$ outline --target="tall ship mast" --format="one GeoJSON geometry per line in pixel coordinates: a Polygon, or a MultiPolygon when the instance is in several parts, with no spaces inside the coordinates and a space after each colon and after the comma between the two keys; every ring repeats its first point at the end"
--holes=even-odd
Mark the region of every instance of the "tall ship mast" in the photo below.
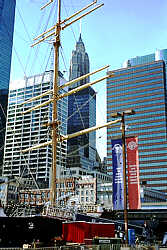
{"type": "MultiPolygon", "coordinates": [[[[42,147],[52,144],[52,168],[50,194],[50,203],[52,206],[56,204],[57,194],[56,186],[57,170],[56,159],[57,161],[57,143],[66,140],[79,136],[83,134],[89,133],[98,129],[112,125],[114,123],[120,122],[120,119],[115,120],[102,125],[82,130],[73,134],[67,135],[59,135],[58,131],[59,127],[59,123],[57,113],[57,102],[62,98],[78,92],[95,84],[109,77],[109,75],[103,77],[99,79],[73,89],[66,93],[59,94],[59,90],[69,86],[77,82],[109,67],[109,65],[103,67],[93,72],[87,74],[75,79],[68,82],[63,85],[59,86],[58,74],[59,66],[59,50],[61,43],[61,31],[75,22],[99,8],[103,6],[103,3],[96,6],[97,0],[94,1],[85,7],[75,13],[69,17],[61,21],[61,0],[58,0],[58,4],[57,23],[52,27],[35,38],[34,39],[35,43],[31,46],[33,47],[44,41],[53,35],[55,41],[53,42],[54,48],[54,72],[53,89],[46,92],[38,96],[34,97],[23,103],[24,104],[33,101],[51,93],[52,93],[52,98],[49,100],[43,103],[23,112],[23,115],[27,113],[49,104],[52,103],[53,107],[52,116],[52,121],[46,125],[52,127],[52,140],[41,144],[36,145],[27,149],[22,150],[22,154],[23,153],[42,147]],[[83,14],[80,14],[94,5],[96,5],[95,7],[88,11],[83,14]]],[[[40,8],[42,10],[52,3],[55,0],[51,0],[40,8]]]]}

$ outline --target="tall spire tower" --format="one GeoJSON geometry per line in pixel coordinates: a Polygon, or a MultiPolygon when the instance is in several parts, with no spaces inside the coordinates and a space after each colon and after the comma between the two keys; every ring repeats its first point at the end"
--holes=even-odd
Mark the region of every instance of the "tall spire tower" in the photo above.
{"type": "MultiPolygon", "coordinates": [[[[88,128],[96,125],[96,97],[94,89],[90,87],[69,96],[68,101],[68,134],[74,133],[86,128],[88,128]]],[[[78,167],[82,168],[91,169],[95,166],[96,158],[96,132],[92,132],[69,140],[68,141],[68,165],[71,169],[71,167],[78,167]]],[[[89,73],[89,58],[86,52],[84,44],[80,33],[78,41],[77,41],[75,50],[72,51],[72,57],[70,63],[70,74],[69,81],[86,74],[89,73]]],[[[71,88],[72,89],[89,82],[89,77],[75,83],[71,88]]]]}
{"type": "MultiPolygon", "coordinates": [[[[79,39],[76,44],[76,49],[72,51],[72,57],[70,63],[70,71],[69,80],[72,80],[76,78],[86,74],[89,73],[89,59],[88,55],[85,50],[85,46],[82,40],[81,33],[80,34],[79,39]]],[[[77,87],[86,83],[89,82],[89,77],[78,82],[70,87],[71,89],[77,87]]]]}

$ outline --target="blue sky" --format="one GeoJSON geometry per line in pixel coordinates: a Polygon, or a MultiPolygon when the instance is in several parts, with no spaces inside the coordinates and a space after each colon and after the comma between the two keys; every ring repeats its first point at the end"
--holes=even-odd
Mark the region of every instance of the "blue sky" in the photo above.
{"type": "MultiPolygon", "coordinates": [[[[91,69],[107,64],[111,65],[110,69],[118,68],[122,66],[122,62],[128,58],[154,52],[156,48],[166,48],[167,34],[166,30],[167,26],[167,19],[166,15],[167,5],[167,0],[139,0],[141,1],[129,0],[125,1],[121,0],[100,0],[99,3],[104,3],[104,6],[82,19],[82,36],[88,53],[90,58],[91,69]]],[[[31,43],[30,39],[41,33],[45,26],[46,26],[47,18],[51,10],[51,6],[42,11],[39,10],[42,5],[49,0],[17,0],[16,16],[15,29],[14,44],[18,53],[22,60],[23,66],[27,61],[27,57],[29,50],[36,50],[36,48],[32,49],[29,46],[31,43]],[[24,20],[24,26],[20,17],[21,16],[24,20]]],[[[71,52],[75,45],[76,40],[79,36],[79,22],[67,28],[62,33],[62,45],[68,65],[71,56],[71,52]]],[[[71,14],[92,1],[88,0],[62,0],[62,18],[67,17],[67,13],[71,14]]],[[[45,50],[47,46],[45,42],[44,46],[40,45],[40,47],[45,50]]],[[[53,16],[51,24],[48,28],[52,26],[54,15],[53,16]]],[[[14,78],[19,75],[18,74],[14,74],[14,78]]],[[[56,13],[56,4],[54,12],[56,13]]]]}
{"type": "MultiPolygon", "coordinates": [[[[82,19],[82,37],[85,44],[86,50],[89,55],[91,72],[92,71],[105,65],[110,64],[110,70],[122,67],[122,63],[129,58],[143,55],[155,52],[156,49],[163,49],[167,48],[167,0],[126,0],[107,0],[101,1],[97,3],[104,3],[104,6],[82,19]]],[[[30,47],[33,38],[46,29],[51,27],[56,19],[56,13],[57,1],[51,6],[40,12],[40,7],[44,5],[49,0],[17,0],[16,11],[16,15],[12,64],[11,80],[18,79],[34,74],[41,73],[46,67],[46,63],[51,47],[51,43],[47,42],[33,48],[30,47]],[[50,14],[53,15],[46,27],[50,14]]],[[[60,71],[68,71],[72,51],[75,47],[76,40],[78,40],[80,27],[80,21],[62,31],[61,37],[63,58],[60,55],[60,71]]],[[[97,95],[97,123],[105,121],[106,100],[105,81],[104,81],[94,88],[98,93],[97,95]]],[[[87,0],[62,0],[62,19],[75,12],[93,1],[87,0]]],[[[97,141],[100,155],[105,157],[106,149],[103,145],[106,138],[106,134],[104,129],[97,133],[101,138],[97,141]]],[[[97,78],[105,75],[105,72],[97,75],[97,78]]],[[[68,80],[68,72],[63,76],[68,80]]]]}

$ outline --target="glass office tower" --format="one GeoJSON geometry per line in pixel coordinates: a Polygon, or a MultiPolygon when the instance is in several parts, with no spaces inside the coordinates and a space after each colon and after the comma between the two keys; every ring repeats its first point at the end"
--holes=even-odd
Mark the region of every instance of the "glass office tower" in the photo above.
{"type": "MultiPolygon", "coordinates": [[[[74,133],[89,127],[95,126],[96,122],[96,95],[94,89],[90,87],[69,96],[68,101],[68,134],[74,133]]],[[[68,140],[68,167],[79,167],[89,169],[94,169],[96,162],[96,132],[93,132],[68,140]]],[[[74,79],[83,75],[89,73],[89,58],[87,53],[86,53],[84,44],[80,35],[79,39],[76,44],[76,49],[72,52],[72,56],[70,64],[70,80],[74,79]]],[[[73,85],[71,85],[69,89],[72,89],[89,82],[89,77],[78,82],[73,85]]]]}
{"type": "MultiPolygon", "coordinates": [[[[132,116],[125,116],[126,125],[128,125],[128,128],[126,132],[126,136],[138,136],[139,156],[140,182],[148,187],[150,187],[160,191],[167,192],[167,127],[166,78],[166,69],[164,60],[159,60],[155,61],[153,55],[149,55],[144,61],[144,57],[128,61],[127,67],[112,71],[107,74],[114,73],[114,75],[107,80],[107,118],[109,122],[111,113],[116,112],[120,112],[129,109],[135,109],[136,114],[132,116]]],[[[108,169],[108,173],[112,173],[112,153],[111,142],[112,138],[121,137],[120,124],[116,124],[108,128],[107,133],[107,141],[108,169]]]]}
{"type": "Polygon", "coordinates": [[[1,171],[1,167],[3,159],[4,144],[5,132],[6,121],[7,105],[8,96],[9,82],[10,76],[11,58],[12,54],[13,34],[14,26],[15,10],[16,0],[0,0],[0,173],[1,171]]]}
{"type": "Polygon", "coordinates": [[[155,52],[155,53],[150,54],[142,56],[136,56],[138,57],[131,58],[124,62],[124,64],[123,64],[125,67],[130,66],[134,66],[146,63],[149,63],[160,60],[163,60],[165,64],[166,72],[165,72],[167,75],[167,49],[163,49],[161,50],[157,49],[155,52]]]}
{"type": "MultiPolygon", "coordinates": [[[[53,72],[51,69],[50,71],[44,72],[44,74],[28,77],[20,82],[18,81],[16,86],[20,86],[22,84],[23,86],[19,88],[17,87],[10,89],[9,96],[6,137],[5,140],[5,146],[3,170],[3,175],[9,177],[11,176],[28,178],[31,180],[35,180],[41,188],[48,188],[51,174],[52,156],[52,146],[50,145],[26,153],[22,153],[21,150],[31,147],[38,144],[46,142],[51,140],[51,135],[52,131],[51,128],[44,125],[52,121],[52,104],[45,106],[24,115],[21,113],[28,109],[40,104],[48,100],[52,97],[51,94],[45,96],[32,102],[22,105],[23,102],[31,98],[39,95],[53,88],[53,72]]],[[[59,133],[65,135],[67,134],[67,96],[58,101],[58,119],[60,122],[59,133]]],[[[66,167],[67,142],[65,141],[62,143],[58,143],[57,150],[57,177],[60,177],[61,171],[66,167]]],[[[59,71],[59,81],[61,85],[66,82],[62,75],[59,71]]],[[[64,93],[67,90],[62,89],[60,94],[64,93]]],[[[9,87],[12,88],[12,83],[9,87]]]]}

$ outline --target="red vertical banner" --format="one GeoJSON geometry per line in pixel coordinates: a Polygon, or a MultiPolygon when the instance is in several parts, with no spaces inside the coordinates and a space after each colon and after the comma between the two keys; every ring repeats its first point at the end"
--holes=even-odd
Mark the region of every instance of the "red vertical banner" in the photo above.
{"type": "Polygon", "coordinates": [[[128,137],[130,138],[126,138],[127,156],[128,174],[128,193],[129,205],[129,209],[140,209],[141,207],[140,196],[140,192],[139,173],[139,165],[138,146],[138,138],[136,137],[128,137]]]}

